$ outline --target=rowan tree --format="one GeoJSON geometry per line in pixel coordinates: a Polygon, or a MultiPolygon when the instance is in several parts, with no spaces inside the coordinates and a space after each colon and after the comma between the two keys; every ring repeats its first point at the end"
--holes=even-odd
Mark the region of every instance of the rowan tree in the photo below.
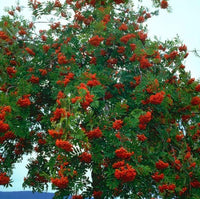
{"type": "MultiPolygon", "coordinates": [[[[154,198],[159,196],[165,198],[198,198],[200,185],[199,158],[200,147],[199,143],[200,133],[199,115],[200,111],[200,83],[193,78],[185,71],[184,60],[188,56],[187,47],[178,39],[162,42],[158,40],[153,40],[148,37],[145,22],[158,13],[143,7],[131,9],[131,2],[124,0],[85,0],[76,1],[66,0],[63,4],[58,0],[42,3],[30,0],[29,5],[36,20],[31,22],[20,16],[20,6],[8,11],[8,16],[2,16],[0,24],[0,75],[0,113],[0,185],[10,186],[12,182],[10,178],[15,163],[21,161],[25,154],[35,154],[27,165],[28,173],[24,180],[23,187],[32,187],[33,191],[44,191],[49,182],[56,191],[54,198],[61,198],[72,195],[73,199],[80,198],[113,198],[117,197],[126,198],[154,198]],[[48,29],[36,31],[36,23],[42,16],[59,16],[59,21],[50,22],[48,29]]],[[[168,1],[155,0],[153,6],[163,9],[168,8],[168,1]]]]}

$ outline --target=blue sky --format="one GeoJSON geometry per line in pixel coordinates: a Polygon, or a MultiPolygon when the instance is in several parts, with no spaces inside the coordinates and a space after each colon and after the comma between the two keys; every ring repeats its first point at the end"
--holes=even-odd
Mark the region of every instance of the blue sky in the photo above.
{"type": "MultiPolygon", "coordinates": [[[[183,43],[187,45],[189,52],[195,49],[200,50],[200,28],[199,24],[200,14],[200,0],[171,0],[170,4],[172,8],[172,12],[167,14],[166,10],[161,10],[160,15],[156,17],[149,19],[148,23],[149,36],[153,38],[155,34],[159,39],[163,41],[167,39],[173,39],[178,34],[183,43]]],[[[23,162],[19,164],[16,164],[16,169],[14,170],[14,174],[12,178],[14,180],[13,187],[6,189],[0,186],[0,191],[16,191],[23,190],[21,184],[23,183],[23,179],[27,172],[25,168],[25,165],[27,161],[27,158],[24,158],[23,162]]],[[[195,77],[195,79],[200,79],[200,58],[196,57],[192,52],[190,54],[184,63],[187,71],[191,71],[192,77],[195,77]]],[[[14,0],[4,1],[6,0],[0,0],[0,17],[4,13],[3,8],[13,5],[17,2],[14,0]]],[[[26,5],[27,0],[19,0],[20,5],[26,5]]],[[[149,5],[150,0],[145,0],[145,5],[149,5]]],[[[26,15],[28,15],[28,11],[29,10],[25,9],[26,15]]]]}
{"type": "MultiPolygon", "coordinates": [[[[172,13],[168,13],[164,10],[161,11],[159,16],[153,18],[149,20],[148,26],[150,36],[157,35],[159,39],[163,41],[167,39],[173,39],[177,35],[179,35],[180,39],[185,43],[189,51],[191,51],[195,49],[200,50],[200,30],[199,22],[200,16],[200,1],[198,0],[170,0],[170,4],[172,8],[172,13]]],[[[200,58],[196,57],[193,53],[190,53],[185,63],[187,71],[191,71],[192,76],[199,80],[200,76],[200,58]]]]}

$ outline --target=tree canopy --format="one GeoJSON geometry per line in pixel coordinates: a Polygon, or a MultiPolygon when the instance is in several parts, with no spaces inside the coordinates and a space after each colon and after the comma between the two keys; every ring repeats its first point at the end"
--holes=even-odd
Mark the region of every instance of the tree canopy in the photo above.
{"type": "MultiPolygon", "coordinates": [[[[32,187],[32,191],[43,192],[50,182],[56,191],[54,198],[61,198],[72,195],[73,199],[90,198],[154,198],[158,197],[169,198],[198,198],[200,185],[199,157],[200,149],[200,93],[200,83],[193,78],[185,70],[184,61],[188,55],[187,47],[178,39],[163,42],[149,39],[145,23],[149,18],[159,13],[155,11],[150,11],[143,5],[137,9],[127,0],[66,0],[63,4],[59,0],[42,2],[30,0],[28,4],[36,21],[29,21],[20,15],[21,8],[18,6],[8,11],[8,15],[1,17],[0,26],[0,163],[0,185],[10,186],[12,182],[11,177],[14,164],[22,160],[24,154],[35,154],[28,164],[28,174],[24,180],[23,187],[32,187]],[[36,23],[42,16],[58,16],[59,21],[50,21],[48,29],[36,31],[36,23]]],[[[153,5],[158,9],[168,9],[168,1],[153,0],[153,5]]]]}

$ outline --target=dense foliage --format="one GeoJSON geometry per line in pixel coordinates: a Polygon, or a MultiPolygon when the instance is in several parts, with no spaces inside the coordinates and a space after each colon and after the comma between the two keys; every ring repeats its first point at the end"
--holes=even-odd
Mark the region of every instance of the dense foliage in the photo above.
{"type": "MultiPolygon", "coordinates": [[[[24,180],[23,187],[30,186],[35,191],[43,191],[50,181],[56,191],[55,198],[62,198],[69,195],[73,195],[73,199],[90,197],[99,198],[113,198],[118,196],[122,198],[151,198],[160,196],[164,198],[198,198],[200,186],[199,156],[200,150],[200,125],[199,121],[200,105],[200,84],[185,71],[184,60],[188,55],[187,47],[178,40],[162,42],[149,40],[145,26],[146,20],[158,12],[150,12],[144,7],[132,9],[131,4],[124,0],[85,0],[76,1],[67,0],[63,3],[56,1],[43,3],[36,1],[29,1],[29,6],[32,10],[36,21],[30,23],[18,14],[21,9],[19,5],[15,10],[9,10],[9,16],[2,16],[0,23],[0,163],[0,185],[9,186],[12,182],[10,178],[15,163],[22,160],[24,154],[34,153],[27,166],[28,174],[24,180]],[[37,33],[35,24],[41,17],[55,15],[61,19],[57,22],[53,21],[46,30],[41,30],[37,33]]],[[[168,2],[158,0],[153,2],[155,7],[168,8],[168,2]]]]}

